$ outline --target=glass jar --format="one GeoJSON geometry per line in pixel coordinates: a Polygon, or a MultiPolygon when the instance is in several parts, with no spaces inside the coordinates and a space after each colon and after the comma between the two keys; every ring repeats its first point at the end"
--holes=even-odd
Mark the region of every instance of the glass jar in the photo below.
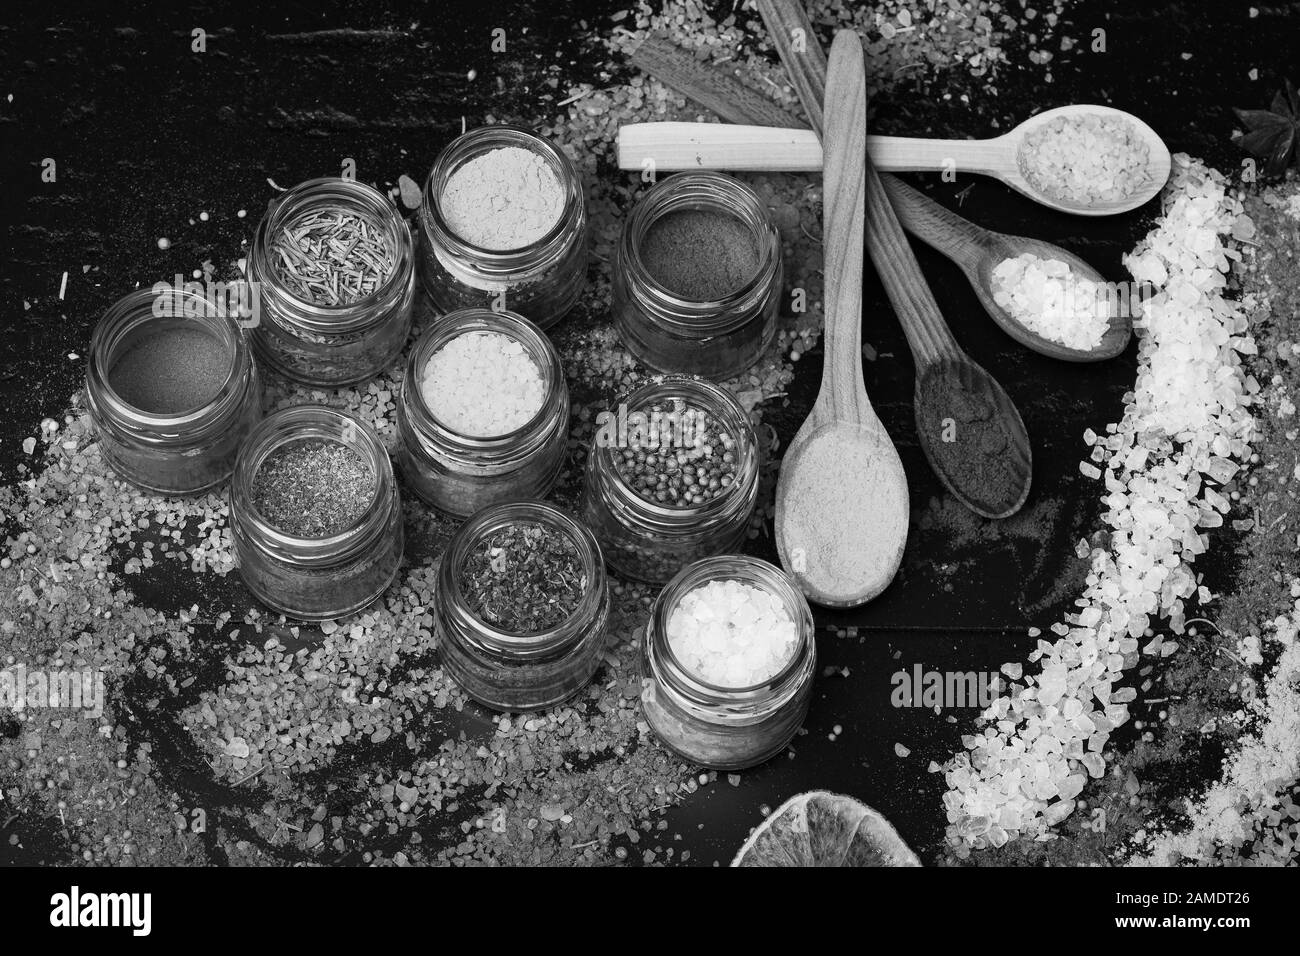
{"type": "Polygon", "coordinates": [[[544,331],[564,316],[578,300],[587,278],[587,219],[584,190],[580,175],[566,154],[530,131],[506,125],[479,127],[457,138],[442,151],[427,177],[418,216],[420,235],[419,274],[423,285],[435,306],[444,313],[478,306],[522,314],[544,331]],[[555,175],[564,193],[564,206],[557,224],[534,243],[514,250],[490,250],[469,243],[450,230],[439,204],[452,175],[462,166],[492,150],[519,146],[540,156],[555,175]]]}
{"type": "Polygon", "coordinates": [[[588,456],[580,508],[582,516],[595,533],[609,566],[621,575],[651,583],[665,583],[692,561],[733,550],[743,539],[757,501],[760,458],[753,428],[742,407],[726,388],[704,381],[678,376],[668,376],[638,388],[619,403],[617,408],[598,417],[598,427],[607,415],[619,416],[657,406],[702,410],[735,439],[736,473],[730,488],[700,504],[680,507],[647,500],[633,489],[618,470],[614,459],[624,438],[621,431],[615,443],[601,440],[599,431],[588,456]]]}
{"type": "Polygon", "coordinates": [[[555,485],[565,461],[569,426],[569,396],[560,358],[550,340],[531,322],[516,314],[469,308],[443,317],[427,330],[411,351],[398,405],[399,461],[407,484],[425,502],[449,514],[463,518],[499,501],[543,496],[555,485]],[[545,396],[541,408],[529,422],[504,436],[476,437],[460,434],[438,421],[430,410],[421,387],[424,370],[435,353],[453,339],[470,332],[496,332],[510,337],[522,345],[541,373],[545,396]]]}
{"type": "Polygon", "coordinates": [[[308,621],[334,619],[360,610],[381,595],[395,578],[403,553],[403,528],[399,495],[387,452],[373,429],[350,414],[322,406],[304,405],[284,409],[267,416],[249,437],[239,455],[230,489],[230,523],[240,575],[257,600],[288,617],[308,621]],[[254,480],[264,461],[279,448],[306,439],[334,440],[352,449],[367,463],[375,477],[373,497],[352,525],[328,537],[299,537],[276,529],[255,509],[253,493],[254,480]]]}
{"type": "Polygon", "coordinates": [[[699,375],[723,381],[751,367],[773,341],[784,281],[780,235],[769,213],[752,189],[738,180],[717,172],[685,172],[663,179],[642,197],[625,221],[615,253],[612,275],[614,323],[626,347],[637,359],[656,370],[699,375]],[[668,214],[701,208],[727,214],[746,225],[754,237],[760,267],[750,280],[722,298],[714,301],[690,301],[672,292],[652,276],[641,254],[644,241],[653,224],[668,214]]]}
{"type": "Polygon", "coordinates": [[[607,579],[598,543],[588,530],[555,506],[542,501],[530,500],[493,505],[475,514],[456,532],[442,558],[433,607],[435,634],[443,665],[470,697],[491,708],[508,711],[528,710],[552,706],[572,696],[588,683],[601,662],[610,607],[607,579]],[[566,536],[576,546],[586,583],[584,595],[568,620],[549,630],[528,634],[498,630],[480,620],[471,610],[459,583],[466,560],[484,539],[505,528],[522,524],[543,524],[566,536]]]}
{"type": "Polygon", "coordinates": [[[121,477],[147,491],[164,495],[189,495],[203,492],[225,481],[233,471],[239,446],[262,413],[260,382],[251,351],[233,314],[194,291],[162,286],[132,292],[110,307],[96,326],[91,341],[86,378],[87,402],[105,460],[121,477]],[[172,414],[150,414],[127,403],[111,386],[111,373],[118,360],[147,334],[196,325],[215,338],[230,357],[230,372],[216,394],[202,406],[172,414]]]}
{"type": "Polygon", "coordinates": [[[355,384],[369,379],[387,367],[402,349],[410,329],[415,286],[413,241],[407,224],[389,198],[368,185],[352,180],[328,177],[306,181],[284,193],[261,220],[253,236],[246,269],[260,308],[259,320],[253,328],[253,343],[260,360],[289,379],[312,386],[331,388],[355,384]],[[282,227],[306,215],[333,210],[361,216],[386,233],[396,259],[392,274],[373,292],[347,305],[323,305],[304,300],[285,286],[274,265],[273,241],[282,227]]]}
{"type": "Polygon", "coordinates": [[[816,667],[816,654],[813,617],[806,599],[785,572],[760,559],[737,554],[707,558],[684,569],[662,590],[651,611],[642,650],[642,707],[647,722],[664,745],[692,763],[720,771],[735,771],[759,765],[782,751],[796,735],[807,714],[816,667]],[[770,680],[750,687],[726,688],[708,683],[691,674],[677,659],[667,639],[667,621],[684,596],[697,587],[718,580],[734,580],[766,590],[779,598],[798,629],[799,643],[789,663],[770,680]]]}

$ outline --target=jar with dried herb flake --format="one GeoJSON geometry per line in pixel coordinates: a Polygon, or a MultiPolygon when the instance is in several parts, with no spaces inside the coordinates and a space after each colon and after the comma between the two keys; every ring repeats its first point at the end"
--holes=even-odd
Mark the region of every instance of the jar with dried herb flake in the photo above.
{"type": "Polygon", "coordinates": [[[681,376],[668,376],[640,387],[598,416],[596,436],[588,455],[580,513],[597,538],[610,567],[624,576],[652,583],[665,583],[691,561],[733,550],[743,541],[757,501],[760,456],[753,428],[741,405],[724,386],[681,376]],[[693,467],[692,462],[730,458],[710,494],[678,497],[658,496],[629,474],[624,456],[634,451],[651,460],[652,467],[693,467]],[[636,429],[642,420],[650,422],[655,414],[668,423],[649,447],[638,448],[636,429]],[[675,428],[670,422],[688,412],[699,415],[712,424],[704,431],[675,428]]]}
{"type": "MultiPolygon", "coordinates": [[[[422,284],[433,303],[443,313],[472,308],[507,310],[523,315],[545,331],[574,307],[585,285],[587,266],[587,217],[582,179],[566,153],[530,131],[502,124],[474,129],[456,139],[439,154],[423,186],[423,201],[418,212],[420,243],[418,271],[422,284]],[[490,190],[512,190],[521,185],[473,175],[478,166],[503,153],[536,157],[533,177],[547,177],[545,185],[555,193],[554,221],[535,234],[519,235],[518,244],[497,242],[488,247],[484,238],[462,234],[451,214],[448,190],[455,188],[463,172],[469,179],[463,188],[474,188],[483,218],[494,214],[490,190]]],[[[514,205],[503,192],[498,198],[504,210],[514,205]]]]}
{"type": "Polygon", "coordinates": [[[760,559],[739,555],[725,555],[703,560],[684,569],[661,592],[651,611],[642,648],[642,710],[654,734],[670,749],[693,764],[724,771],[740,770],[759,765],[781,752],[794,738],[808,713],[816,667],[813,615],[802,593],[782,570],[760,559]],[[675,653],[669,639],[669,621],[684,597],[703,585],[722,580],[738,582],[774,595],[796,627],[797,641],[792,654],[781,669],[768,679],[749,687],[726,687],[707,682],[691,671],[675,653]]]}
{"type": "Polygon", "coordinates": [[[260,379],[242,328],[221,302],[190,291],[156,287],[133,292],[112,305],[97,325],[91,340],[86,378],[87,403],[105,461],[122,477],[145,490],[164,495],[198,494],[224,482],[233,471],[239,446],[262,414],[260,379]]]}
{"type": "Polygon", "coordinates": [[[241,577],[256,598],[274,610],[299,620],[327,620],[354,613],[378,598],[395,579],[403,555],[403,530],[399,495],[387,451],[375,432],[355,416],[332,408],[308,405],[284,409],[265,418],[241,449],[230,487],[230,525],[241,577]]]}
{"type": "MultiPolygon", "coordinates": [[[[449,514],[463,518],[495,502],[544,496],[553,487],[566,460],[570,409],[567,386],[560,358],[553,344],[532,322],[512,313],[498,313],[483,309],[468,309],[443,317],[427,330],[411,351],[398,405],[399,461],[407,485],[424,501],[449,514]],[[494,335],[519,344],[536,369],[541,404],[528,420],[500,435],[472,435],[439,418],[429,403],[427,390],[439,388],[439,383],[424,381],[433,356],[464,335],[494,335]]],[[[483,402],[493,401],[491,382],[486,384],[483,402]]]]}
{"type": "Polygon", "coordinates": [[[308,180],[283,194],[262,219],[253,235],[247,270],[260,309],[252,337],[259,359],[284,376],[309,386],[336,387],[359,383],[379,373],[395,359],[405,343],[410,328],[415,285],[413,240],[405,221],[388,197],[362,182],[337,178],[308,180]]]}
{"type": "Polygon", "coordinates": [[[454,535],[442,558],[433,605],[435,633],[444,667],[472,698],[489,707],[507,712],[552,706],[574,695],[590,681],[601,661],[610,608],[607,578],[598,543],[587,529],[550,503],[532,500],[492,505],[470,518],[454,535]]]}

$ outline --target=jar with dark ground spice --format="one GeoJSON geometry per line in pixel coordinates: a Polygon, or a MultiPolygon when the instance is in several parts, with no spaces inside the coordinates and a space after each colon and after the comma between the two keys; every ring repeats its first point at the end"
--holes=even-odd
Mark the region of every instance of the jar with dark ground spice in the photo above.
{"type": "Polygon", "coordinates": [[[435,306],[444,312],[483,307],[522,314],[544,331],[561,319],[576,303],[585,285],[587,268],[587,218],[584,187],[578,171],[564,152],[530,131],[504,124],[473,129],[448,145],[437,158],[425,182],[418,217],[420,240],[418,272],[423,286],[435,306]]]}
{"type": "Polygon", "coordinates": [[[757,500],[760,459],[756,439],[747,415],[731,393],[722,386],[681,376],[669,376],[641,387],[598,416],[596,436],[588,456],[580,511],[600,542],[608,565],[622,575],[651,583],[663,583],[692,561],[734,549],[744,537],[757,500]]]}
{"type": "Polygon", "coordinates": [[[686,373],[723,381],[753,366],[774,338],[783,280],[780,236],[770,214],[750,187],[729,176],[712,172],[686,172],[659,181],[636,205],[625,221],[612,268],[614,322],[628,350],[642,362],[660,371],[686,373]]]}
{"type": "Polygon", "coordinates": [[[683,569],[661,592],[652,608],[642,648],[642,708],[647,723],[664,745],[696,765],[724,771],[747,769],[769,760],[790,744],[807,716],[816,669],[814,622],[808,603],[793,581],[780,569],[760,559],[739,555],[722,555],[703,560],[683,569]],[[713,607],[708,624],[694,635],[697,641],[724,648],[740,632],[760,627],[754,621],[779,616],[792,638],[781,655],[781,664],[756,681],[735,683],[701,673],[697,660],[680,652],[685,642],[677,638],[685,628],[673,619],[701,589],[720,583],[755,596],[754,606],[713,607]]]}
{"type": "Polygon", "coordinates": [[[224,482],[232,472],[240,444],[261,415],[261,387],[251,352],[236,318],[195,292],[167,288],[164,292],[145,288],[122,298],[105,313],[92,335],[86,378],[88,406],[105,460],[120,476],[145,490],[166,495],[187,495],[202,492],[224,482]]]}
{"type": "Polygon", "coordinates": [[[492,505],[471,517],[453,537],[442,557],[433,607],[435,633],[443,665],[471,697],[490,708],[511,711],[550,707],[579,692],[590,680],[601,661],[610,606],[607,578],[599,546],[591,532],[556,507],[543,501],[531,500],[492,505]]]}
{"type": "Polygon", "coordinates": [[[299,406],[272,413],[253,431],[239,455],[230,490],[231,528],[241,575],[252,594],[269,607],[297,620],[323,620],[344,616],[365,607],[381,594],[395,578],[403,553],[403,532],[399,496],[387,452],[374,430],[348,413],[320,406],[299,406]]]}
{"type": "Polygon", "coordinates": [[[472,309],[446,315],[426,331],[411,351],[398,406],[399,460],[406,483],[424,501],[451,515],[465,517],[494,502],[543,496],[554,486],[567,455],[570,404],[564,375],[557,349],[534,324],[514,313],[472,309]]]}
{"type": "Polygon", "coordinates": [[[260,360],[287,378],[309,385],[331,387],[354,384],[372,377],[389,365],[404,346],[410,328],[414,289],[414,247],[406,222],[388,198],[367,184],[339,178],[322,178],[304,182],[283,194],[260,222],[253,236],[247,270],[261,313],[251,336],[260,360]]]}

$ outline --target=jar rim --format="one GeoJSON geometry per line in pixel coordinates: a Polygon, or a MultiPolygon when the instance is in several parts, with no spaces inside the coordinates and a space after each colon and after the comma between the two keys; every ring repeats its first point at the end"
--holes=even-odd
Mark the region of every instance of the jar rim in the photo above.
{"type": "Polygon", "coordinates": [[[532,656],[563,648],[582,636],[581,624],[592,616],[606,596],[607,578],[599,544],[590,530],[556,505],[539,499],[522,499],[489,505],[472,515],[456,532],[443,555],[442,584],[458,617],[473,623],[473,638],[495,654],[520,654],[532,656]],[[472,611],[460,586],[460,571],[471,550],[486,537],[504,528],[521,524],[543,524],[563,534],[573,546],[582,562],[587,584],[580,602],[565,620],[545,630],[534,632],[514,632],[494,627],[472,611]]]}
{"type": "Polygon", "coordinates": [[[404,401],[411,403],[419,414],[421,425],[429,425],[440,440],[457,452],[464,454],[511,448],[521,439],[538,431],[551,418],[548,399],[564,376],[561,360],[554,345],[535,323],[518,313],[480,308],[470,308],[449,313],[436,320],[418,339],[411,351],[402,385],[404,401]],[[522,345],[538,368],[544,387],[543,401],[532,417],[522,425],[502,435],[476,436],[457,431],[434,415],[425,398],[422,383],[424,369],[437,351],[458,337],[473,332],[491,332],[505,335],[522,345]]]}
{"type": "Polygon", "coordinates": [[[265,417],[247,437],[237,456],[230,489],[232,519],[255,530],[260,548],[287,563],[302,565],[332,564],[356,553],[368,545],[382,528],[394,502],[394,479],[387,450],[371,427],[351,413],[323,405],[298,405],[278,410],[265,417]],[[332,535],[317,537],[300,536],[283,531],[269,521],[256,507],[252,490],[254,481],[262,466],[273,452],[292,443],[314,438],[339,442],[361,454],[375,477],[371,497],[363,511],[351,525],[332,535]]]}
{"type": "Polygon", "coordinates": [[[654,320],[682,337],[697,339],[724,333],[751,320],[744,307],[746,301],[766,291],[781,266],[781,242],[774,221],[751,187],[733,176],[713,171],[684,171],[660,180],[635,204],[625,220],[616,249],[634,289],[654,306],[654,320]],[[641,254],[644,239],[651,226],[668,214],[688,209],[711,209],[728,215],[750,228],[759,256],[759,266],[747,281],[723,297],[712,300],[690,300],[671,291],[651,273],[641,254]]]}
{"type": "Polygon", "coordinates": [[[164,433],[186,430],[224,412],[239,396],[232,392],[231,386],[251,362],[242,330],[234,317],[213,309],[207,298],[191,290],[177,289],[165,283],[157,283],[153,287],[137,289],[120,298],[103,313],[92,334],[89,350],[86,377],[93,399],[106,406],[116,420],[134,427],[164,433]],[[151,413],[129,403],[111,386],[112,369],[120,355],[114,354],[131,334],[148,323],[174,321],[179,319],[200,322],[207,330],[216,334],[229,357],[229,368],[221,385],[209,400],[200,405],[174,413],[151,413]],[[162,295],[169,296],[182,314],[158,315],[156,309],[162,295]],[[195,302],[202,307],[190,315],[186,307],[195,302]]]}
{"type": "Polygon", "coordinates": [[[557,245],[566,242],[574,220],[583,210],[582,180],[573,162],[563,150],[531,130],[512,124],[496,124],[477,127],[462,134],[447,144],[439,154],[424,181],[419,214],[429,227],[437,243],[456,255],[474,257],[479,269],[490,275],[507,276],[526,268],[536,259],[545,257],[557,245]],[[547,232],[531,243],[516,249],[496,250],[476,245],[463,238],[450,227],[441,211],[441,192],[455,169],[481,152],[500,147],[498,143],[521,147],[541,156],[552,170],[564,191],[565,201],[559,217],[547,232]]]}
{"type": "Polygon", "coordinates": [[[657,400],[672,400],[685,397],[688,407],[702,407],[709,414],[722,419],[742,451],[737,457],[737,478],[725,492],[700,504],[686,507],[674,506],[648,500],[633,489],[614,462],[612,447],[599,445],[591,451],[601,462],[608,481],[624,503],[651,522],[666,525],[693,524],[729,509],[738,496],[743,496],[758,479],[758,453],[757,438],[750,420],[737,400],[726,387],[703,379],[682,375],[664,375],[656,377],[632,391],[617,403],[618,407],[626,406],[630,412],[640,410],[657,400]],[[700,403],[694,406],[688,404],[692,397],[700,403]]]}
{"type": "Polygon", "coordinates": [[[701,559],[683,568],[663,587],[652,609],[646,636],[651,664],[667,664],[654,670],[675,691],[699,706],[722,706],[742,704],[764,704],[790,690],[793,679],[808,666],[807,656],[811,650],[815,655],[813,617],[806,598],[785,572],[768,562],[748,555],[719,555],[701,559]],[[764,681],[744,687],[727,687],[711,683],[696,675],[679,660],[667,635],[668,622],[686,594],[698,587],[716,580],[733,580],[759,587],[779,597],[794,622],[799,636],[799,644],[782,669],[764,681]]]}
{"type": "Polygon", "coordinates": [[[263,217],[253,234],[248,263],[262,263],[256,270],[259,285],[266,285],[275,296],[283,296],[301,314],[294,317],[295,323],[321,334],[336,334],[358,330],[384,317],[371,314],[375,308],[403,291],[414,278],[413,242],[406,220],[388,197],[367,183],[341,177],[319,177],[301,182],[283,193],[263,217]],[[304,299],[285,285],[271,262],[274,232],[314,206],[338,205],[366,218],[389,233],[393,243],[394,264],[391,273],[374,290],[351,302],[334,305],[304,299]]]}

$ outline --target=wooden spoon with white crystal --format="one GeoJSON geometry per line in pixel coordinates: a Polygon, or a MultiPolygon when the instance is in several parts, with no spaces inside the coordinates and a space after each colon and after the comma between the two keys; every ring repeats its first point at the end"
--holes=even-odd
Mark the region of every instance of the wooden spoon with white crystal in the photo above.
{"type": "Polygon", "coordinates": [[[1132,337],[1131,304],[1109,294],[1097,304],[1110,311],[1107,328],[1098,344],[1090,349],[1074,348],[1045,337],[1011,314],[995,300],[992,271],[1005,259],[1029,253],[1043,260],[1054,259],[1066,263],[1077,278],[1091,281],[1105,289],[1110,288],[1101,275],[1081,258],[1053,244],[1027,237],[1015,236],[984,229],[957,215],[896,178],[886,175],[881,178],[896,214],[906,231],[955,262],[965,273],[985,310],[999,327],[1018,342],[1041,354],[1064,361],[1091,362],[1112,358],[1123,351],[1132,337]]]}
{"type": "MultiPolygon", "coordinates": [[[[942,139],[868,135],[867,148],[877,171],[953,172],[959,175],[976,174],[993,177],[1044,206],[1071,214],[1091,216],[1114,215],[1135,209],[1155,197],[1167,182],[1172,167],[1169,149],[1149,125],[1127,112],[1103,105],[1075,104],[1039,112],[1002,136],[985,139],[942,139]],[[1093,116],[1126,122],[1147,149],[1147,165],[1133,191],[1123,198],[1082,203],[1058,197],[1031,183],[1024,174],[1023,152],[1029,136],[1054,119],[1093,116]]],[[[816,172],[822,168],[821,148],[816,131],[740,125],[667,122],[624,125],[619,131],[618,148],[621,169],[642,169],[649,160],[659,172],[689,169],[744,171],[816,172]]]]}

